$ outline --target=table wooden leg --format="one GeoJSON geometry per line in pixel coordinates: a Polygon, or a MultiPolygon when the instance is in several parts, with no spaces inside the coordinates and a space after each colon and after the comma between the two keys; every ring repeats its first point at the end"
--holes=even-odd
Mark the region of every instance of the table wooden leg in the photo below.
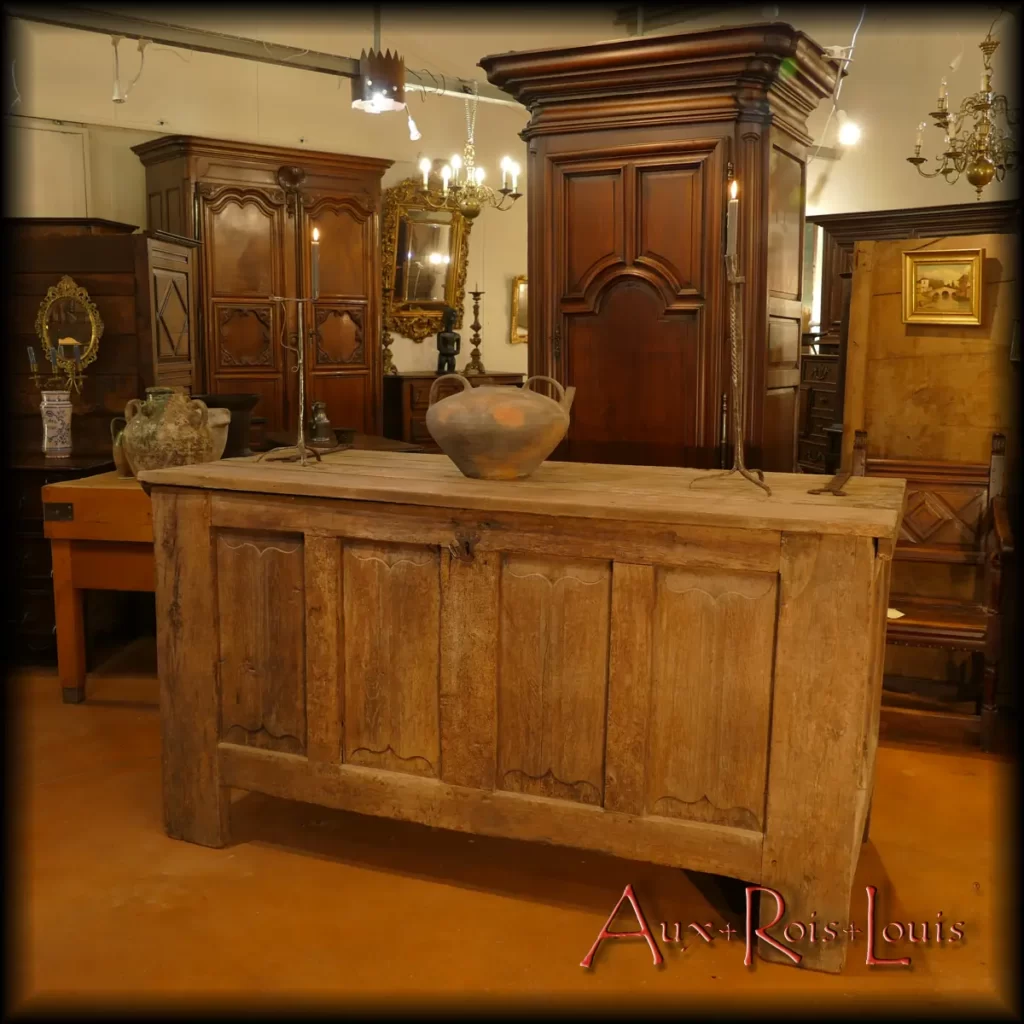
{"type": "Polygon", "coordinates": [[[156,562],[157,639],[160,685],[164,822],[168,836],[206,846],[221,847],[229,841],[230,790],[221,783],[219,751],[220,695],[218,624],[218,594],[210,532],[209,493],[183,491],[153,501],[153,514],[156,562]]]}
{"type": "Polygon", "coordinates": [[[772,891],[760,897],[760,927],[793,955],[761,937],[759,952],[764,959],[833,973],[841,971],[851,941],[842,933],[849,920],[854,874],[861,847],[858,812],[870,794],[875,746],[869,743],[874,691],[880,684],[881,663],[871,640],[883,628],[887,594],[887,573],[869,538],[784,535],[772,729],[772,750],[761,883],[772,891]],[[822,642],[811,646],[805,640],[813,630],[822,642]],[[811,924],[816,925],[817,941],[810,941],[811,924]],[[834,930],[827,939],[825,926],[834,930]]]}
{"type": "Polygon", "coordinates": [[[62,695],[64,703],[79,703],[85,700],[86,668],[86,651],[83,606],[83,592],[73,587],[71,541],[53,539],[51,545],[59,678],[62,689],[62,695]]]}

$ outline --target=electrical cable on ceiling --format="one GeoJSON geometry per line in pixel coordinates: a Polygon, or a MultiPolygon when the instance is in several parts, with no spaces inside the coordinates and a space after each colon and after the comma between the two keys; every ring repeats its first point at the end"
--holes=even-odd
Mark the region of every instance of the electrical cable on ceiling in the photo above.
{"type": "Polygon", "coordinates": [[[122,89],[120,82],[119,57],[119,44],[122,37],[112,35],[111,39],[114,52],[114,87],[112,101],[116,103],[121,103],[125,102],[134,86],[139,80],[143,72],[145,57],[145,49],[149,44],[149,40],[140,38],[138,42],[138,51],[140,55],[140,61],[139,70],[126,89],[122,89]]]}
{"type": "Polygon", "coordinates": [[[827,131],[836,112],[845,72],[852,60],[857,37],[866,14],[866,4],[862,9],[860,18],[855,29],[849,46],[836,49],[846,52],[846,56],[838,58],[840,64],[833,93],[831,109],[822,132],[821,141],[814,153],[808,160],[809,165],[818,155],[827,137],[827,131]]]}
{"type": "MultiPolygon", "coordinates": [[[[311,50],[307,49],[282,59],[285,61],[293,60],[308,54],[311,50]]],[[[273,57],[273,55],[268,44],[264,40],[262,44],[268,55],[273,57]]]]}
{"type": "Polygon", "coordinates": [[[22,102],[16,79],[15,68],[15,60],[12,60],[12,81],[15,97],[9,107],[9,112],[13,110],[15,106],[22,102]]]}

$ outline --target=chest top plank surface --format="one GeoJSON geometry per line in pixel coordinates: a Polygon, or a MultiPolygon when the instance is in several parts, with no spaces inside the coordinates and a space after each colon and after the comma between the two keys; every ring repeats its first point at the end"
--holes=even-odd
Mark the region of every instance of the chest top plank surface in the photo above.
{"type": "Polygon", "coordinates": [[[526,480],[507,482],[482,481],[465,478],[446,456],[349,450],[305,466],[247,458],[140,473],[145,488],[167,486],[274,495],[314,497],[405,504],[487,512],[505,511],[619,521],[782,530],[789,532],[859,536],[896,540],[906,484],[901,480],[854,477],[845,485],[846,497],[808,494],[816,479],[800,474],[765,474],[773,494],[769,496],[737,476],[715,476],[715,472],[669,467],[651,467],[547,462],[526,480]]]}

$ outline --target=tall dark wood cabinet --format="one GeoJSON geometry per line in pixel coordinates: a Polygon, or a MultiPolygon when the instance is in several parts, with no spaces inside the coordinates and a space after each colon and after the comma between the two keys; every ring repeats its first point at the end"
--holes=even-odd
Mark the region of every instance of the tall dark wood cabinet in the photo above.
{"type": "Polygon", "coordinates": [[[6,370],[12,382],[11,448],[37,452],[41,443],[40,396],[31,378],[26,349],[31,344],[41,353],[34,320],[49,288],[67,274],[88,291],[105,325],[96,361],[85,370],[82,394],[74,396],[73,442],[75,454],[110,454],[110,419],[123,413],[126,403],[156,383],[192,388],[194,371],[196,241],[160,232],[141,232],[133,225],[106,221],[26,218],[7,221],[11,265],[8,270],[13,330],[6,352],[6,370]]]}
{"type": "MultiPolygon", "coordinates": [[[[10,566],[6,623],[14,656],[20,660],[46,662],[55,658],[53,587],[49,543],[43,535],[43,511],[40,490],[45,485],[113,470],[110,427],[112,417],[123,414],[126,403],[156,383],[192,388],[195,327],[194,267],[198,245],[194,240],[160,232],[138,232],[136,226],[98,219],[23,218],[5,221],[8,260],[4,271],[9,299],[9,336],[5,351],[6,512],[9,520],[10,566]],[[85,370],[82,395],[73,395],[72,457],[46,459],[41,451],[40,395],[30,375],[26,348],[31,344],[41,360],[40,343],[35,331],[36,316],[49,288],[67,274],[88,291],[105,325],[96,361],[85,370]]],[[[90,595],[89,636],[118,628],[117,602],[113,593],[90,595]]]]}
{"type": "Polygon", "coordinates": [[[296,304],[271,302],[269,297],[311,298],[311,238],[314,227],[320,231],[320,295],[305,319],[306,394],[309,401],[324,400],[331,423],[369,433],[380,433],[381,413],[379,218],[380,179],[391,161],[181,136],[168,136],[133,148],[146,168],[149,225],[197,238],[201,242],[200,317],[202,389],[210,393],[248,392],[262,395],[253,415],[265,417],[270,430],[290,429],[298,410],[298,383],[291,356],[281,346],[285,336],[294,345],[298,330],[296,304]]]}
{"type": "Polygon", "coordinates": [[[749,464],[787,472],[794,468],[800,363],[804,206],[808,145],[806,118],[832,89],[838,71],[819,46],[787,24],[765,24],[672,36],[643,38],[564,49],[494,55],[480,61],[490,81],[524,103],[532,116],[521,136],[528,142],[529,276],[531,283],[529,373],[549,375],[577,389],[570,432],[556,457],[603,462],[716,466],[720,457],[721,397],[728,389],[727,312],[723,260],[727,187],[733,172],[740,188],[739,257],[745,279],[747,448],[749,464]]]}

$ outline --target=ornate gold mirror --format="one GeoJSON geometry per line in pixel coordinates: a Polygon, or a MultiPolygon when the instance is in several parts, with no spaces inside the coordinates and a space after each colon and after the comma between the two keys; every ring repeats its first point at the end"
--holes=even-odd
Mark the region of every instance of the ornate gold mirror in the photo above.
{"type": "Polygon", "coordinates": [[[468,259],[468,238],[471,224],[456,210],[429,208],[418,196],[421,179],[409,178],[386,190],[382,198],[383,217],[382,236],[382,273],[386,298],[384,305],[384,329],[420,342],[441,330],[444,306],[450,306],[457,311],[456,329],[461,327],[468,259]]]}
{"type": "Polygon", "coordinates": [[[35,328],[42,347],[44,359],[55,368],[70,374],[79,371],[95,361],[104,327],[99,314],[86,289],[79,287],[71,277],[63,276],[57,285],[50,287],[38,311],[35,328]]]}
{"type": "Polygon", "coordinates": [[[526,343],[528,339],[528,305],[527,276],[518,276],[513,279],[511,303],[510,328],[510,344],[526,343]]]}

